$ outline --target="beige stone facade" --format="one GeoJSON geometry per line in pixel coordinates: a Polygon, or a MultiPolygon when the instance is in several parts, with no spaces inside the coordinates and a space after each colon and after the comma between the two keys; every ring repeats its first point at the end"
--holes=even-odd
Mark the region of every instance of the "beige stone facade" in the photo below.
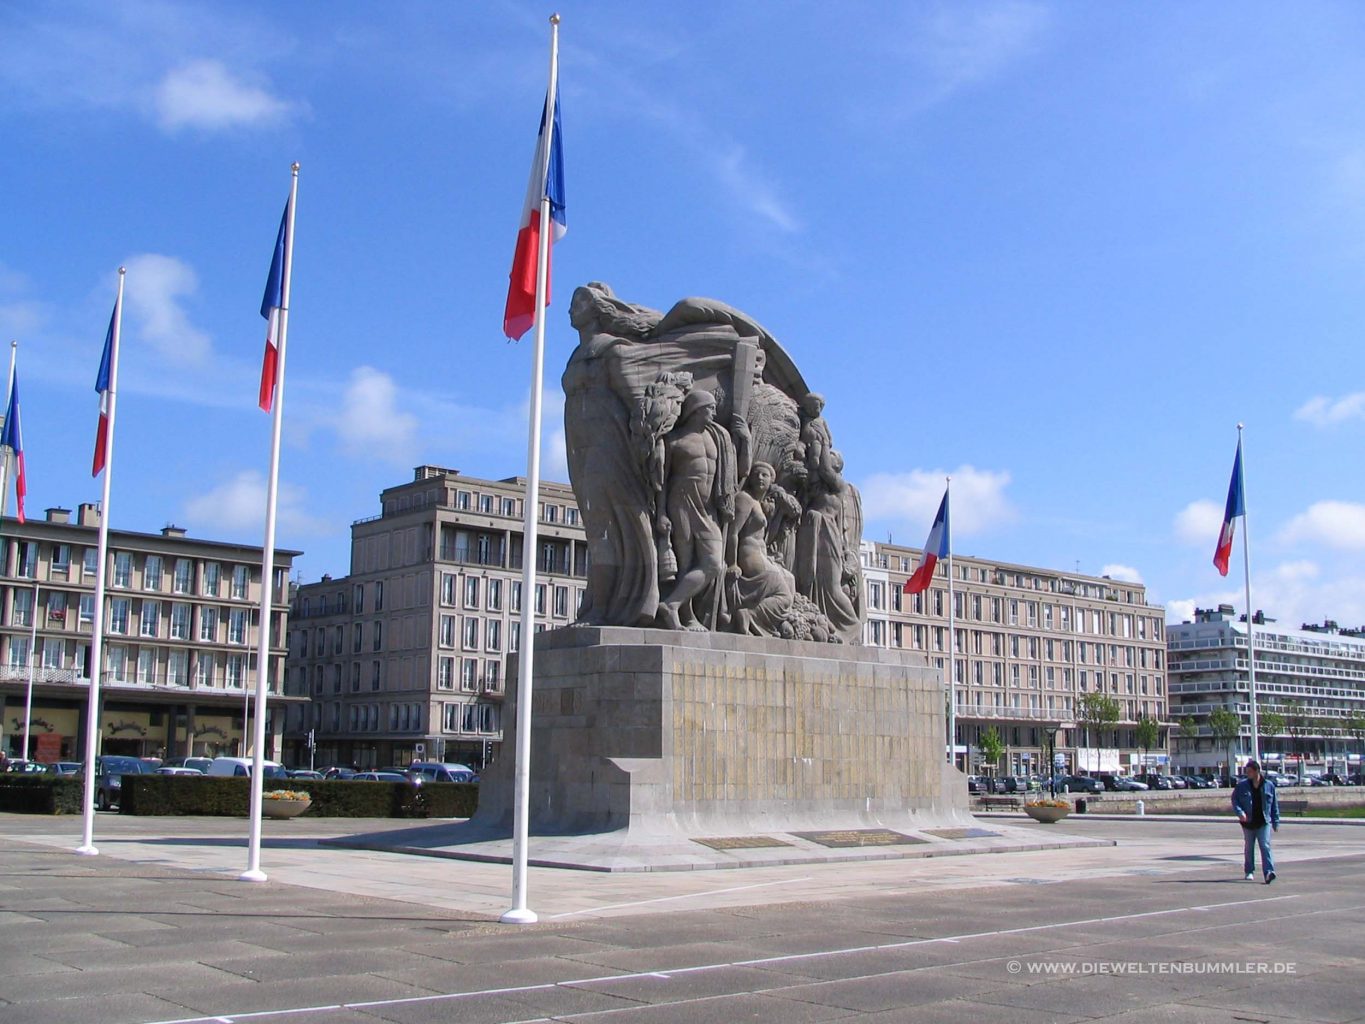
{"type": "MultiPolygon", "coordinates": [[[[102,753],[165,757],[240,753],[243,749],[244,705],[255,688],[259,625],[261,548],[192,538],[173,526],[155,534],[110,529],[108,544],[100,745],[102,753]]],[[[82,504],[73,520],[69,510],[50,509],[43,520],[4,520],[0,552],[0,688],[4,714],[0,744],[11,757],[21,752],[27,690],[33,686],[29,752],[41,761],[83,760],[98,549],[99,508],[82,504]]],[[[277,709],[290,703],[280,692],[287,625],[285,590],[295,551],[276,551],[272,620],[271,692],[277,709]]],[[[268,756],[278,755],[280,713],[268,742],[268,756]]]]}

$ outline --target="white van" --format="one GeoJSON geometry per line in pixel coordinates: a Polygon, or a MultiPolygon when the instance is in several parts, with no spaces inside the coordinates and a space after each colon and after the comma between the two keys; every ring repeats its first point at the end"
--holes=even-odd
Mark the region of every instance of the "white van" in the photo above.
{"type": "MultiPolygon", "coordinates": [[[[253,758],[221,756],[213,759],[206,774],[210,776],[227,776],[250,777],[254,762],[253,758]]],[[[269,760],[263,760],[263,777],[268,778],[288,778],[288,772],[280,763],[269,760]]]]}

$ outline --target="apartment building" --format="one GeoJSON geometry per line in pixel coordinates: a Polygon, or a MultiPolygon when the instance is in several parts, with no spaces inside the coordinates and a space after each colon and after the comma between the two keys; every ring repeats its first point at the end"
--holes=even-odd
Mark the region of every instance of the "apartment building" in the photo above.
{"type": "MultiPolygon", "coordinates": [[[[1165,762],[1164,740],[1150,752],[1139,749],[1134,731],[1140,717],[1167,723],[1166,646],[1163,608],[1147,604],[1144,585],[955,554],[952,561],[953,667],[956,729],[954,761],[964,772],[980,770],[980,738],[994,726],[1005,747],[1002,770],[1015,775],[1043,771],[1046,759],[1046,726],[1076,721],[1078,727],[1060,730],[1055,744],[1070,771],[1137,773],[1145,756],[1154,767],[1165,762]],[[1117,726],[1090,737],[1077,721],[1078,697],[1096,691],[1116,699],[1122,711],[1117,726]]],[[[947,675],[949,583],[947,560],[940,561],[930,587],[917,595],[904,595],[903,586],[920,561],[919,549],[864,542],[863,550],[869,615],[866,642],[922,652],[947,675]]]]}
{"type": "MultiPolygon", "coordinates": [[[[520,648],[525,478],[485,480],[430,465],[417,467],[411,482],[382,491],[380,514],[353,522],[350,574],[298,587],[292,604],[287,691],[312,700],[311,708],[294,710],[286,726],[286,756],[291,762],[372,766],[407,763],[417,756],[484,766],[501,738],[506,655],[520,648]]],[[[587,550],[572,490],[565,484],[541,483],[533,604],[537,631],[569,624],[576,614],[586,584],[587,550]]]]}
{"type": "MultiPolygon", "coordinates": [[[[1333,622],[1290,629],[1259,613],[1253,619],[1256,700],[1260,726],[1260,753],[1268,767],[1299,773],[1300,769],[1335,770],[1344,775],[1361,770],[1360,744],[1365,743],[1365,629],[1343,629],[1333,622]]],[[[1179,760],[1191,771],[1226,772],[1229,755],[1239,766],[1251,753],[1251,709],[1245,616],[1237,616],[1231,605],[1196,610],[1194,620],[1168,627],[1171,718],[1190,725],[1178,731],[1179,760]],[[1230,752],[1213,734],[1208,716],[1220,708],[1233,712],[1242,725],[1230,752]]]]}
{"type": "MultiPolygon", "coordinates": [[[[243,753],[246,704],[256,685],[262,548],[187,537],[186,531],[169,525],[156,534],[109,529],[107,551],[104,662],[101,675],[100,752],[160,757],[243,753]]],[[[0,698],[4,698],[0,742],[7,754],[45,761],[84,760],[98,549],[99,507],[83,503],[73,521],[69,509],[49,508],[43,520],[3,520],[0,554],[0,698]],[[26,716],[30,749],[22,751],[26,716]],[[25,714],[31,688],[31,712],[25,714]]],[[[276,551],[272,598],[269,686],[273,704],[288,703],[281,690],[287,626],[287,578],[297,551],[276,551]]],[[[272,715],[267,756],[279,754],[279,718],[272,715]]]]}

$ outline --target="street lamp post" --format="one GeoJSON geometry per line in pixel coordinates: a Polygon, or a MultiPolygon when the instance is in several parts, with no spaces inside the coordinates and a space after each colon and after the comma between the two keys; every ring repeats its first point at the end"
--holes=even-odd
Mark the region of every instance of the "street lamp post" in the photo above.
{"type": "Polygon", "coordinates": [[[1054,723],[1050,723],[1044,726],[1044,731],[1047,737],[1047,755],[1048,759],[1047,764],[1049,779],[1049,788],[1051,797],[1055,799],[1056,795],[1055,740],[1059,725],[1054,723]]]}

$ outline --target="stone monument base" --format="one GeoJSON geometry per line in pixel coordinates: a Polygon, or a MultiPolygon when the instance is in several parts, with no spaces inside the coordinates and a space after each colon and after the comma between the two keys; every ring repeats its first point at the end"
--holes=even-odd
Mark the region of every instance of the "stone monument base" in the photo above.
{"type": "MultiPolygon", "coordinates": [[[[529,800],[531,834],[544,836],[623,832],[633,839],[741,837],[764,833],[809,834],[852,830],[897,831],[972,826],[965,777],[945,762],[945,708],[941,674],[920,655],[874,647],[832,645],[713,633],[579,626],[536,635],[529,800]]],[[[471,824],[486,835],[511,829],[518,669],[510,658],[502,753],[482,781],[479,808],[471,824]]],[[[845,839],[861,844],[871,831],[845,839]]]]}

